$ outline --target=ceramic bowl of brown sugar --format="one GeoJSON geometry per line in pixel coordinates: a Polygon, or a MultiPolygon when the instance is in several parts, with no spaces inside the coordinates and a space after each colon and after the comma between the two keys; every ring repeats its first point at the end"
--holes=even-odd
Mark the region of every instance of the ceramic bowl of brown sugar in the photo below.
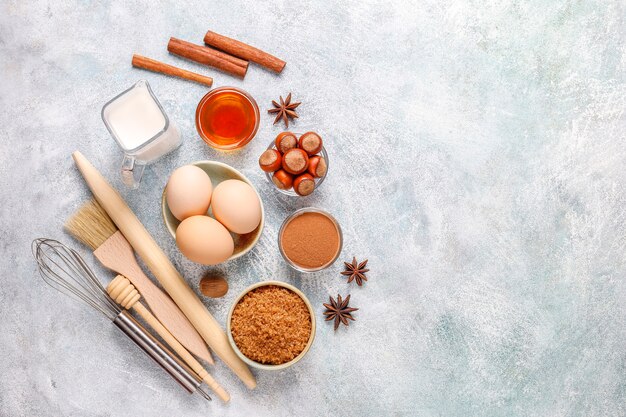
{"type": "Polygon", "coordinates": [[[293,365],[305,356],[313,342],[316,328],[315,315],[311,304],[305,295],[293,285],[278,281],[264,281],[252,285],[244,290],[235,300],[229,312],[227,320],[227,331],[228,339],[236,354],[249,366],[264,370],[281,370],[293,365]]]}

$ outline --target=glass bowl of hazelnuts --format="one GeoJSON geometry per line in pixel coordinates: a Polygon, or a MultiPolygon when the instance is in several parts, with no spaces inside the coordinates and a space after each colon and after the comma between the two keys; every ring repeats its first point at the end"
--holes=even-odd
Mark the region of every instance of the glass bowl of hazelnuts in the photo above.
{"type": "Polygon", "coordinates": [[[328,155],[323,145],[323,141],[320,135],[315,132],[307,132],[302,134],[290,132],[281,132],[259,158],[259,165],[266,174],[267,179],[272,183],[279,192],[292,196],[306,196],[311,194],[323,183],[328,171],[328,155]]]}

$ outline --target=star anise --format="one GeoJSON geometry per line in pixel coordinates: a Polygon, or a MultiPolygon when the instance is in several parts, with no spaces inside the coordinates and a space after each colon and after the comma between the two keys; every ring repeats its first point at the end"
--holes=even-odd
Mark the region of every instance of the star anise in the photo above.
{"type": "Polygon", "coordinates": [[[327,316],[325,321],[329,321],[334,319],[334,331],[339,327],[340,322],[347,326],[349,325],[348,319],[355,321],[355,317],[352,317],[351,313],[358,310],[358,308],[352,308],[348,307],[350,296],[349,294],[344,301],[341,296],[342,295],[338,295],[336,302],[332,297],[329,297],[330,303],[331,304],[323,303],[327,310],[323,314],[327,316]]]}
{"type": "Polygon", "coordinates": [[[354,256],[352,263],[343,262],[346,268],[346,270],[340,273],[343,275],[349,277],[347,282],[349,283],[355,280],[358,285],[362,287],[363,281],[367,281],[367,277],[364,274],[370,270],[365,268],[367,264],[368,260],[358,263],[354,256]]]}
{"type": "Polygon", "coordinates": [[[280,98],[280,104],[273,100],[272,103],[275,108],[268,110],[268,113],[272,114],[275,113],[277,114],[273,124],[275,124],[282,119],[287,127],[289,123],[289,118],[298,118],[299,116],[295,110],[302,102],[291,103],[291,98],[292,94],[290,92],[284,101],[281,95],[280,98]]]}

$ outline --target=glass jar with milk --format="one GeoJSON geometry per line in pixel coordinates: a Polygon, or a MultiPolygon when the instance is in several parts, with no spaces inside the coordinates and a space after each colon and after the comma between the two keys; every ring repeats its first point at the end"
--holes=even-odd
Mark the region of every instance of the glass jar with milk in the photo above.
{"type": "Polygon", "coordinates": [[[108,130],[124,153],[124,157],[121,170],[123,182],[134,189],[138,187],[146,165],[154,161],[173,150],[181,144],[181,137],[179,131],[170,121],[146,80],[140,80],[130,88],[117,96],[105,104],[102,109],[102,118],[108,130]]]}

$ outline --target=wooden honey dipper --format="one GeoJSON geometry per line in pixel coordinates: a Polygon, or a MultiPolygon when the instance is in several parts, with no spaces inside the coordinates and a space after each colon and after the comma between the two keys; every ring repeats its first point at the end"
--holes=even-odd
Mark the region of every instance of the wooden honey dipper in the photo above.
{"type": "Polygon", "coordinates": [[[186,349],[158,320],[140,301],[141,295],[130,281],[125,277],[121,275],[117,275],[109,284],[106,289],[109,295],[119,304],[124,308],[129,310],[134,309],[163,339],[217,395],[225,402],[230,401],[230,395],[221,386],[186,349]]]}

